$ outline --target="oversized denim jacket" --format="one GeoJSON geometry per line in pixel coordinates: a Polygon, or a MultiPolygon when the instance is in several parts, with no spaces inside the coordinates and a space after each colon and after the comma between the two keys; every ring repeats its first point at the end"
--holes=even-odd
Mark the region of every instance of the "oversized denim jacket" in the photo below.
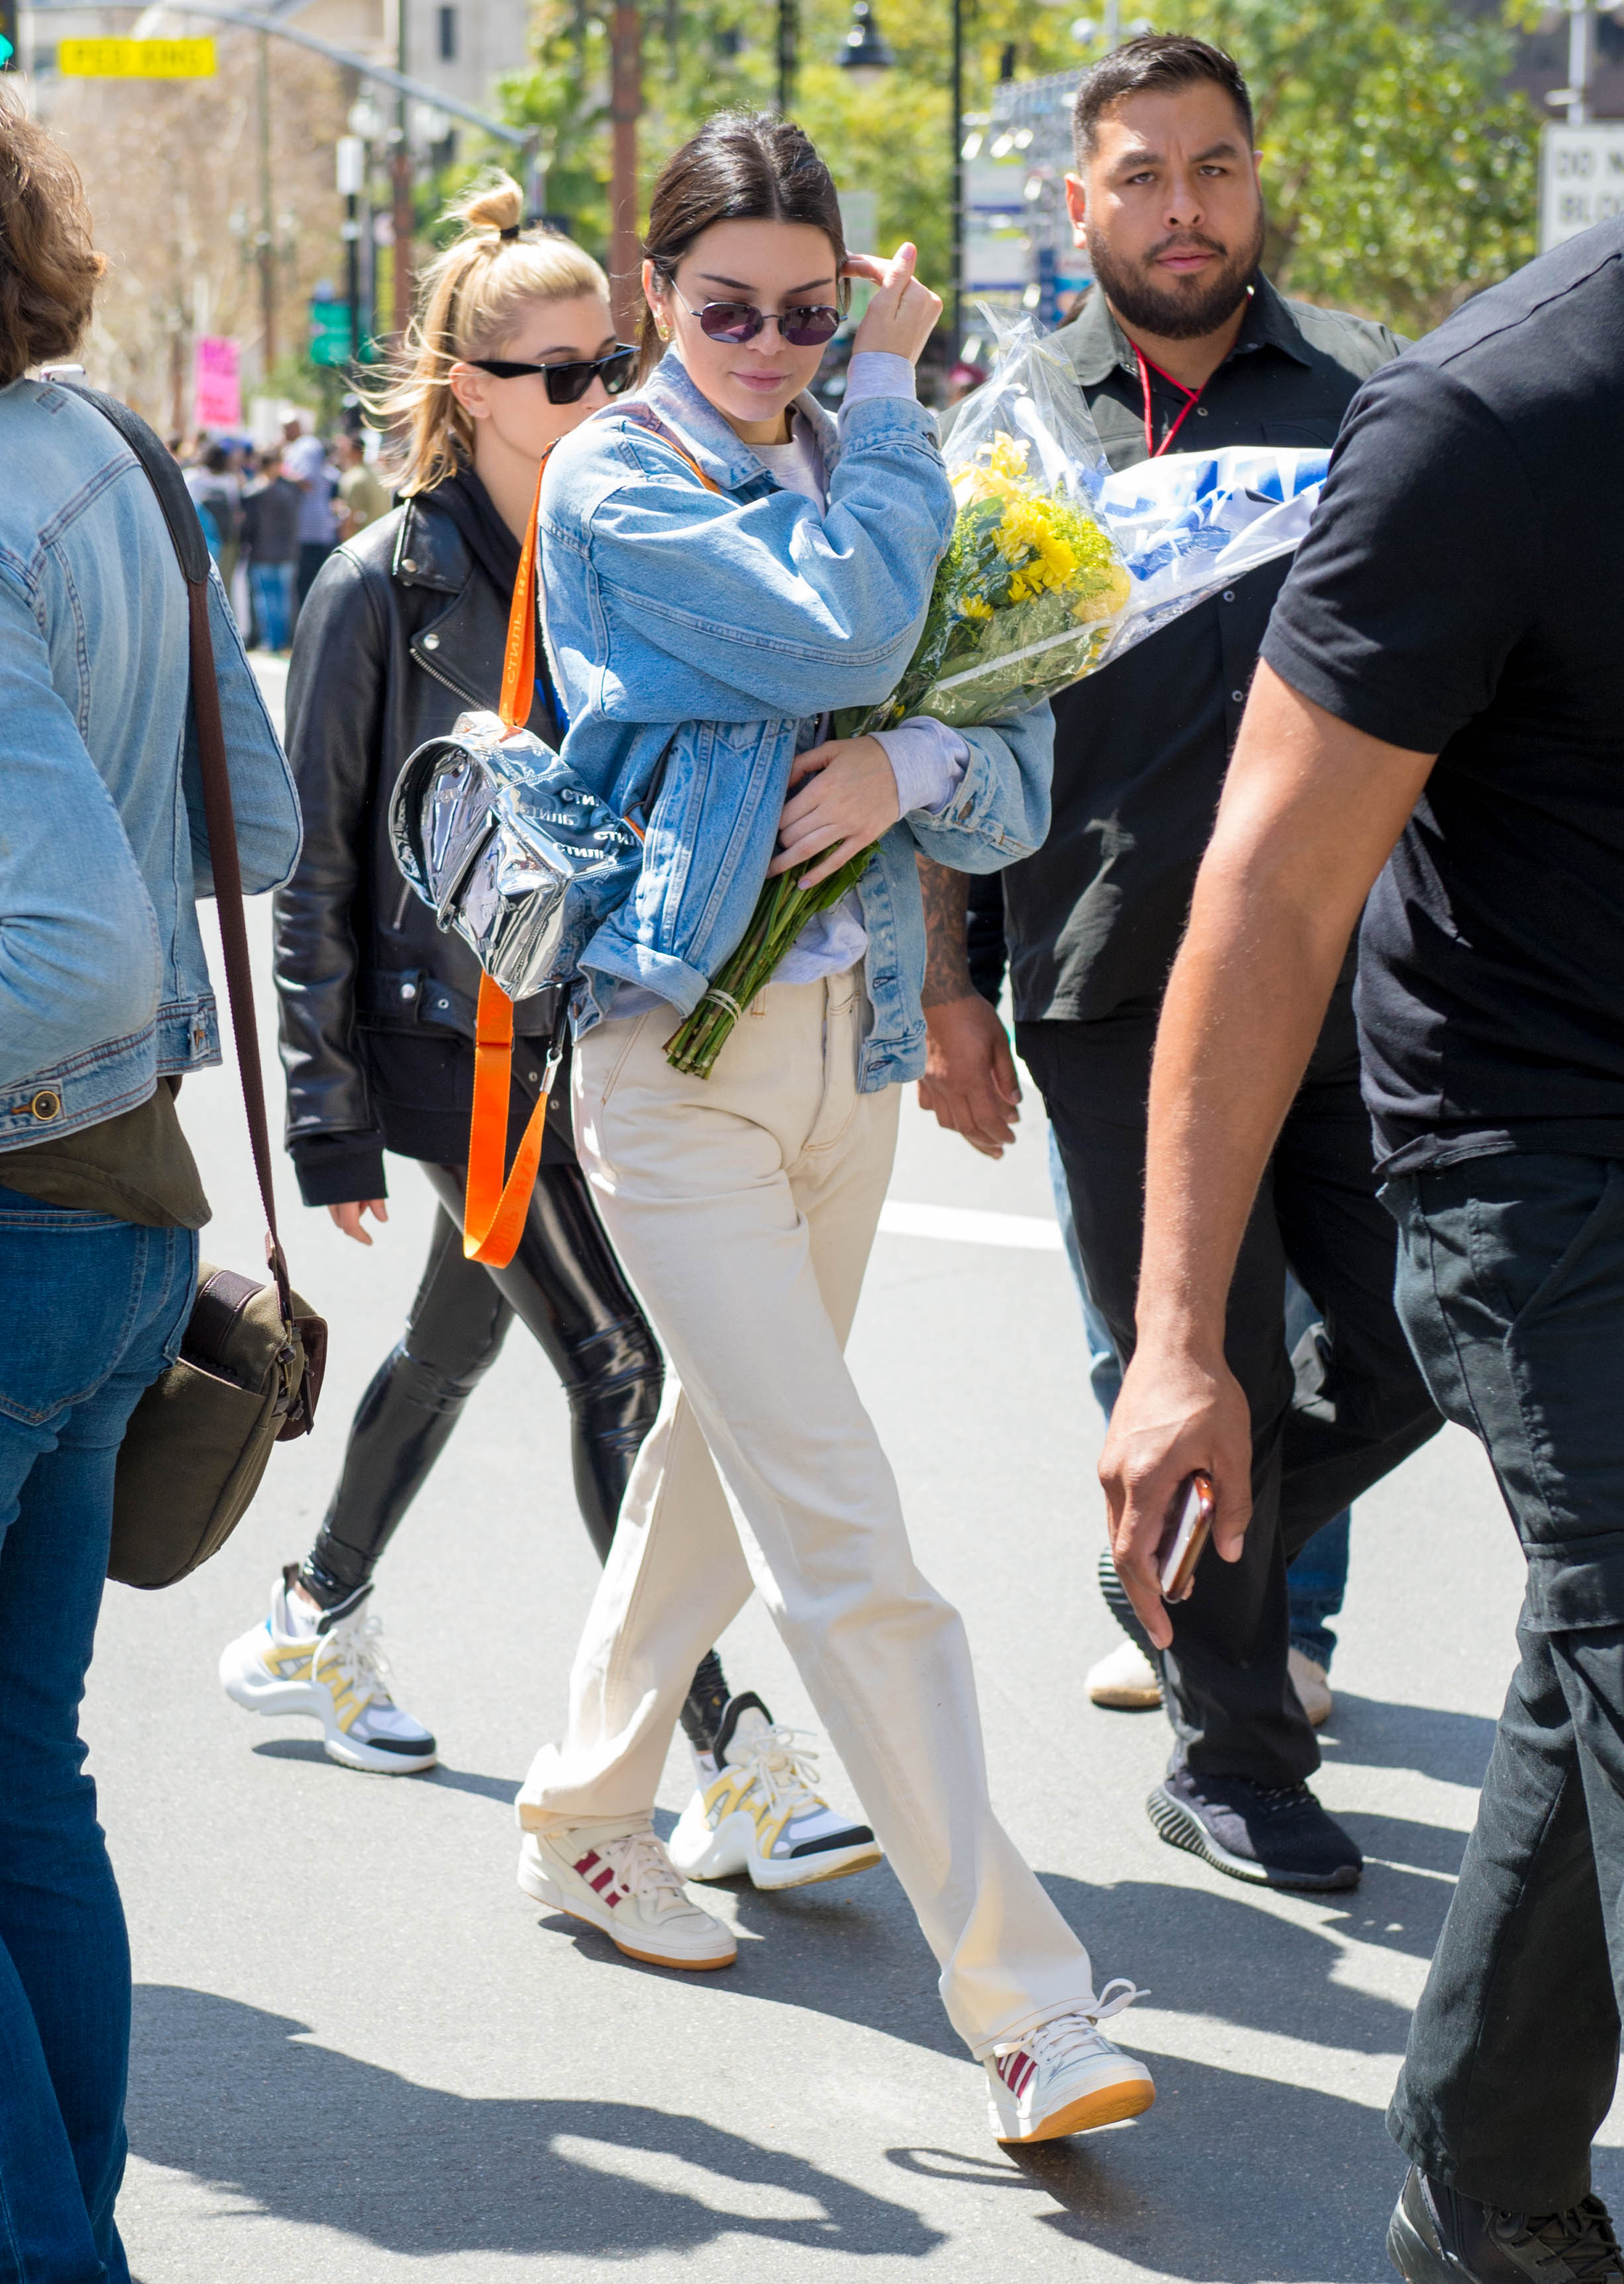
{"type": "MultiPolygon", "coordinates": [[[[190,721],[187,593],[160,507],[144,473],[118,433],[90,406],[61,387],[18,379],[0,395],[0,1152],[90,1127],[149,1098],[159,1078],[220,1060],[218,1028],[193,899],[212,890],[200,782],[190,721]]],[[[211,580],[209,606],[245,888],[265,890],[288,878],[299,849],[296,792],[216,577],[211,580]]]]}
{"type": "MultiPolygon", "coordinates": [[[[602,799],[647,824],[643,867],[634,893],[588,944],[578,1026],[584,1031],[610,1012],[621,982],[649,988],[686,1013],[741,938],[767,871],[801,724],[832,709],[883,700],[910,660],[955,512],[930,411],[910,400],[872,397],[852,406],[837,426],[808,396],[798,407],[817,426],[831,484],[826,514],[782,486],[698,391],[670,351],[640,392],[720,490],[708,493],[665,443],[616,406],[573,431],[551,453],[542,489],[539,542],[547,649],[567,724],[564,757],[602,799]]],[[[942,813],[911,812],[886,833],[859,889],[869,946],[865,976],[872,1011],[859,1076],[865,1092],[921,1073],[925,1034],[920,1006],[925,945],[915,851],[965,872],[994,871],[1030,854],[1048,831],[1053,722],[1047,703],[1017,718],[965,732],[970,764],[942,813]]]]}

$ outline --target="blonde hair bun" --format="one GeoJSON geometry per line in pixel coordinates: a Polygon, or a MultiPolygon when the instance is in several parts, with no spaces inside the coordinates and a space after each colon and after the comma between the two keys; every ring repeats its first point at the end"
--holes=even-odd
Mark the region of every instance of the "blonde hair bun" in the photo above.
{"type": "Polygon", "coordinates": [[[467,231],[492,231],[498,232],[520,227],[524,219],[524,198],[519,184],[505,173],[498,173],[476,186],[447,209],[449,216],[461,221],[467,231]]]}

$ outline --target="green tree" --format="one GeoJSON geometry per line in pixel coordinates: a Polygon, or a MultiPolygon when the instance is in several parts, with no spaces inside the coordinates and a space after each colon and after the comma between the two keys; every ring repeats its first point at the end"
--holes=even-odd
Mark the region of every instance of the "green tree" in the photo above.
{"type": "MultiPolygon", "coordinates": [[[[1526,98],[1504,92],[1511,36],[1496,21],[1466,15],[1451,0],[1164,0],[1156,25],[1214,39],[1238,56],[1254,93],[1271,218],[1267,266],[1289,292],[1384,318],[1410,334],[1427,329],[1472,293],[1510,272],[1533,254],[1538,117],[1526,98]]],[[[841,187],[877,192],[882,246],[909,236],[920,245],[922,274],[941,289],[949,270],[950,0],[875,0],[896,65],[875,88],[855,88],[833,59],[849,20],[849,0],[802,0],[795,113],[818,144],[841,187]]],[[[668,153],[717,107],[771,105],[776,81],[775,12],[754,0],[653,0],[644,16],[644,116],[639,131],[644,192],[668,153]]],[[[608,43],[600,0],[541,0],[535,66],[506,82],[511,114],[542,125],[550,173],[549,202],[598,252],[607,231],[608,43]]],[[[965,109],[985,112],[1006,62],[1020,76],[1082,68],[1104,51],[1101,41],[1078,45],[1070,1],[965,0],[965,109]]]]}

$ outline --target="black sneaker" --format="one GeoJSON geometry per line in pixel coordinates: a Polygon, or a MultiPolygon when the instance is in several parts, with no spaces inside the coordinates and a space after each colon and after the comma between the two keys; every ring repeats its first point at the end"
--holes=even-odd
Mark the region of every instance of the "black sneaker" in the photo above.
{"type": "Polygon", "coordinates": [[[1220,1871],[1239,1879],[1277,1887],[1322,1891],[1356,1886],[1363,1866],[1360,1850],[1304,1786],[1268,1788],[1238,1777],[1194,1776],[1188,1769],[1175,1769],[1149,1795],[1146,1811],[1161,1837],[1170,1844],[1191,1851],[1220,1871]]]}
{"type": "Polygon", "coordinates": [[[1624,2284],[1624,2262],[1606,2206],[1594,2195],[1569,2211],[1533,2217],[1496,2209],[1462,2195],[1411,2168],[1394,2211],[1386,2241],[1389,2257],[1406,2284],[1624,2284]]]}
{"type": "Polygon", "coordinates": [[[1155,1664],[1157,1655],[1117,1571],[1109,1545],[1099,1553],[1097,1575],[1102,1598],[1113,1618],[1152,1664],[1155,1664]]]}

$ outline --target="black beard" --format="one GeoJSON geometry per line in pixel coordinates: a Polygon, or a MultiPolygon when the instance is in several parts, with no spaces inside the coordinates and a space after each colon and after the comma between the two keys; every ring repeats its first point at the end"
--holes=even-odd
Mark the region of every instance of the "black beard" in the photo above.
{"type": "MultiPolygon", "coordinates": [[[[1118,263],[1100,233],[1090,228],[1087,231],[1088,249],[1095,275],[1113,308],[1126,323],[1154,337],[1183,341],[1216,332],[1243,302],[1260,262],[1264,243],[1264,220],[1261,211],[1250,243],[1197,286],[1165,288],[1153,282],[1149,262],[1129,269],[1118,263]]],[[[1190,242],[1221,252],[1216,241],[1190,232],[1190,242]]],[[[1152,253],[1152,261],[1165,248],[1166,241],[1152,253]]]]}

